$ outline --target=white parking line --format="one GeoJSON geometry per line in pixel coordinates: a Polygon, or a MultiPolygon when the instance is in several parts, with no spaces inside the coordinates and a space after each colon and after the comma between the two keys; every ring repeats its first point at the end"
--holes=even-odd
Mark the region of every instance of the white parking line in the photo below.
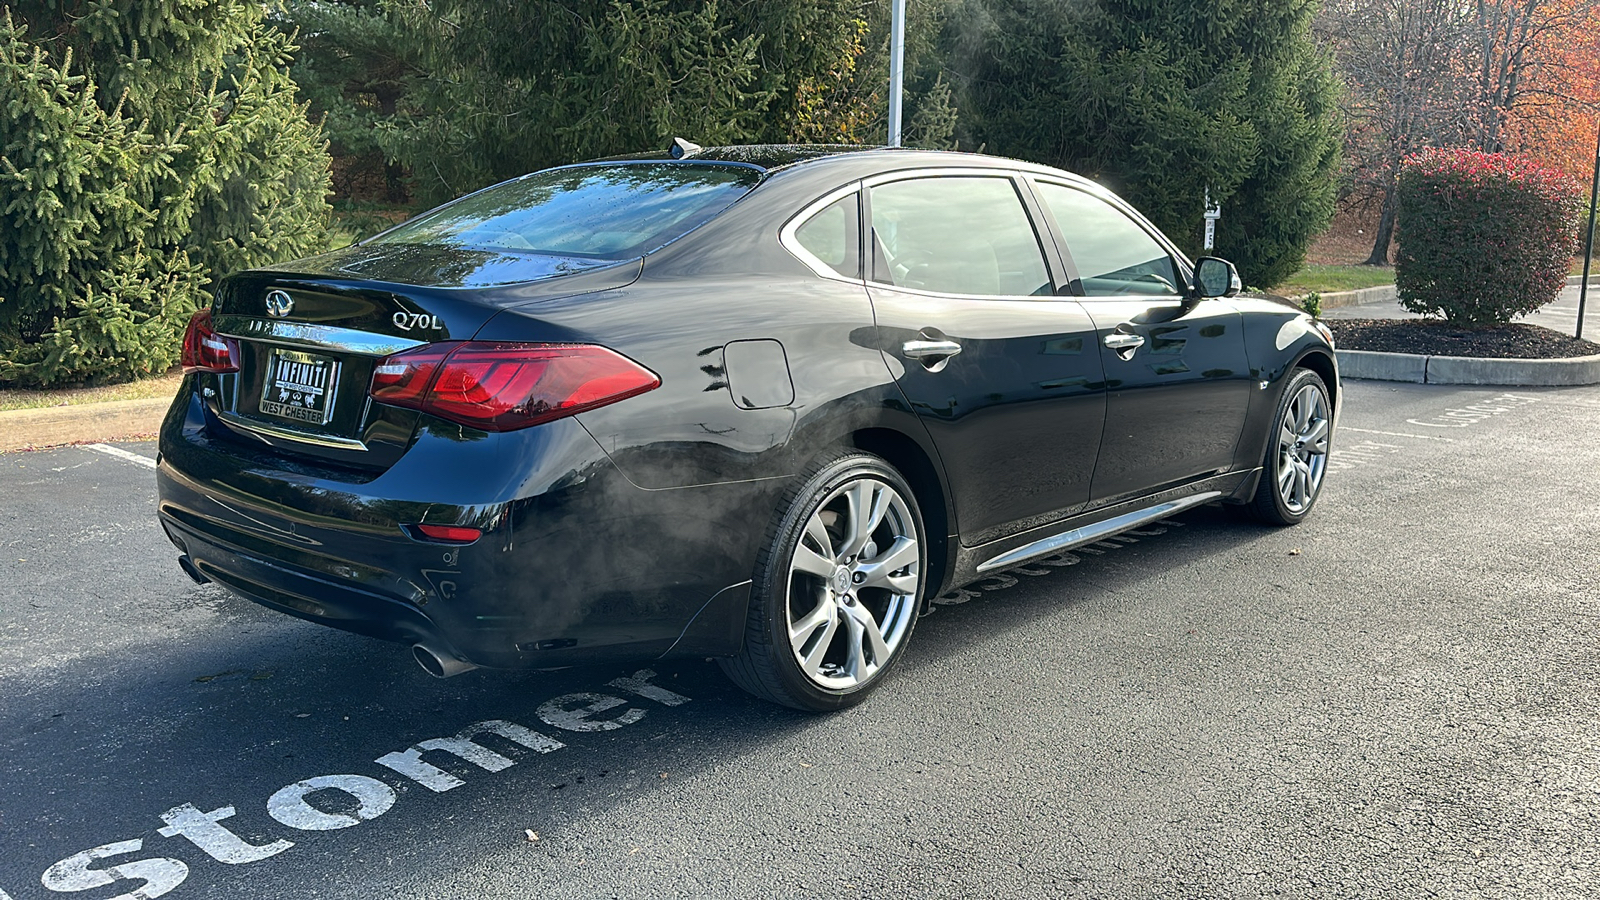
{"type": "Polygon", "coordinates": [[[1339,426],[1338,430],[1386,436],[1453,442],[1455,439],[1436,436],[1392,432],[1358,428],[1347,426],[1339,426]]]}
{"type": "Polygon", "coordinates": [[[157,465],[155,460],[108,444],[99,443],[95,444],[84,445],[86,449],[94,450],[154,469],[157,465]]]}

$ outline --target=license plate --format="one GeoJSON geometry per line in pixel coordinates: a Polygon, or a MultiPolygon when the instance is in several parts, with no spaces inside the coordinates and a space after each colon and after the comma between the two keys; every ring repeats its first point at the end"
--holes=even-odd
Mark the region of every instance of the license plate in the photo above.
{"type": "Polygon", "coordinates": [[[283,418],[318,425],[326,424],[331,417],[340,364],[332,358],[276,348],[272,353],[259,404],[260,412],[283,418]]]}

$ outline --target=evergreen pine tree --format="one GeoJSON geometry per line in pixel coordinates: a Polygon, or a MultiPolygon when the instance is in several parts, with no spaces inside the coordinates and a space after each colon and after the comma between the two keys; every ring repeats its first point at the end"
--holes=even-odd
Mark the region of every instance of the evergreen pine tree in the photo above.
{"type": "MultiPolygon", "coordinates": [[[[298,28],[309,50],[297,68],[340,151],[355,156],[376,145],[389,163],[410,171],[417,201],[432,204],[490,183],[551,165],[665,147],[677,135],[703,145],[768,142],[881,143],[885,136],[888,4],[840,0],[524,0],[492,4],[450,0],[293,0],[286,6],[286,28],[298,28]]],[[[920,119],[929,143],[948,143],[954,109],[928,60],[943,0],[914,0],[908,72],[908,113],[914,113],[924,92],[943,106],[920,119]]]]}
{"type": "Polygon", "coordinates": [[[429,65],[426,55],[441,40],[426,29],[425,8],[380,0],[287,0],[274,14],[275,24],[286,33],[295,35],[301,48],[291,67],[292,77],[309,104],[311,117],[321,122],[335,160],[333,186],[338,196],[380,200],[399,205],[409,200],[406,166],[387,156],[379,142],[379,123],[393,119],[400,111],[414,82],[425,74],[429,65]]]}
{"type": "Polygon", "coordinates": [[[960,80],[965,142],[985,144],[990,151],[1057,165],[1098,180],[1127,197],[1190,253],[1200,250],[1206,193],[1224,208],[1215,252],[1232,257],[1250,284],[1271,286],[1298,269],[1307,245],[1332,217],[1339,146],[1331,65],[1312,43],[1309,30],[1316,0],[1218,0],[1204,5],[1170,0],[964,0],[946,30],[945,46],[960,80]]]}
{"type": "Polygon", "coordinates": [[[179,337],[190,312],[205,302],[204,284],[225,272],[310,253],[326,243],[328,158],[319,130],[307,120],[287,74],[290,39],[265,25],[261,5],[233,0],[85,0],[74,2],[13,3],[0,19],[0,202],[0,383],[44,384],[124,380],[167,368],[177,358],[179,337]]]}

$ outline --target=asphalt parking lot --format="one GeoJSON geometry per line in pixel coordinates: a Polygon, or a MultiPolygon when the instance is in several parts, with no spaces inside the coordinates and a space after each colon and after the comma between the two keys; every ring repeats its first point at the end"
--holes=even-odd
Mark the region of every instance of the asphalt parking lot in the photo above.
{"type": "Polygon", "coordinates": [[[153,443],[0,455],[0,897],[306,898],[741,897],[847,898],[1593,897],[1600,888],[1600,485],[1600,388],[1509,390],[1349,382],[1333,467],[1317,513],[1299,529],[1263,530],[1214,507],[994,578],[942,599],[920,625],[901,671],[866,705],[833,716],[807,717],[749,699],[700,661],[539,674],[471,673],[446,681],[428,679],[403,648],[302,623],[188,581],[154,519],[153,443]]]}

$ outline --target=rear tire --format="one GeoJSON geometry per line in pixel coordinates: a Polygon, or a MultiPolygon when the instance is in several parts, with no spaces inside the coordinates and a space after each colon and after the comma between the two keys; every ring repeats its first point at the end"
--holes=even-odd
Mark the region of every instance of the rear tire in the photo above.
{"type": "Polygon", "coordinates": [[[779,505],[756,563],[743,652],[718,662],[733,682],[759,698],[797,709],[819,712],[840,709],[859,703],[881,683],[906,648],[917,618],[927,574],[927,548],[922,517],[914,495],[904,478],[880,457],[851,450],[827,458],[810,467],[779,505]]]}
{"type": "Polygon", "coordinates": [[[1298,524],[1310,513],[1320,492],[1326,470],[1332,435],[1332,406],[1328,389],[1318,374],[1308,369],[1296,369],[1284,389],[1269,437],[1261,479],[1247,508],[1254,518],[1265,523],[1283,526],[1298,524]]]}

